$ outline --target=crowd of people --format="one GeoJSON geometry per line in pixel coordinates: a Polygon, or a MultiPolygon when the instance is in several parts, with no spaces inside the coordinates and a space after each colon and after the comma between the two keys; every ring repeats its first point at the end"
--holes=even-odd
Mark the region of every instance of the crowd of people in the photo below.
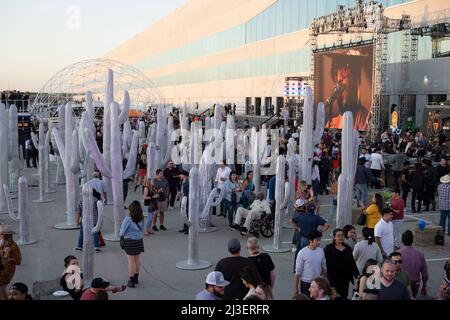
{"type": "MultiPolygon", "coordinates": [[[[293,225],[292,248],[294,255],[293,299],[330,300],[334,299],[383,300],[400,300],[415,299],[420,291],[423,296],[427,294],[428,270],[423,253],[412,246],[414,238],[412,231],[401,232],[405,211],[418,212],[439,209],[441,215],[440,224],[444,232],[450,233],[450,217],[446,228],[447,218],[450,213],[450,152],[443,136],[428,139],[421,133],[407,132],[400,137],[383,131],[379,143],[370,144],[363,133],[360,138],[360,151],[355,176],[355,205],[360,207],[364,217],[362,240],[358,241],[356,226],[349,225],[332,230],[333,242],[322,248],[321,237],[331,226],[335,217],[337,182],[341,169],[341,133],[325,130],[321,142],[315,146],[310,185],[305,180],[285,181],[295,186],[294,214],[289,221],[293,225]],[[327,219],[320,213],[321,197],[325,194],[332,194],[334,198],[327,219]],[[370,278],[379,275],[381,283],[380,288],[372,288],[370,278]],[[390,184],[391,189],[388,197],[380,190],[390,184]],[[412,193],[409,209],[407,209],[408,193],[412,193]],[[389,169],[392,174],[381,176],[389,169]],[[349,292],[352,283],[354,291],[349,292]]],[[[132,201],[126,208],[128,212],[120,227],[121,246],[127,257],[129,277],[127,287],[134,288],[139,284],[140,258],[144,251],[144,238],[173,227],[165,223],[165,211],[183,203],[180,222],[180,233],[189,234],[188,220],[189,214],[189,173],[171,161],[164,167],[156,170],[154,179],[147,179],[148,162],[145,144],[138,156],[136,175],[134,179],[134,191],[140,195],[140,201],[132,201]]],[[[234,238],[226,245],[230,256],[219,261],[214,270],[205,278],[205,289],[195,297],[200,300],[269,300],[274,298],[272,293],[275,283],[275,266],[270,255],[262,252],[257,237],[247,239],[247,257],[242,257],[240,240],[234,238]]],[[[242,236],[248,235],[253,221],[275,213],[275,175],[261,177],[267,192],[256,192],[252,171],[245,172],[239,164],[228,164],[222,161],[218,166],[212,185],[224,190],[225,195],[218,209],[214,208],[212,214],[225,217],[232,232],[238,230],[242,236]]],[[[12,239],[12,231],[5,226],[1,226],[0,300],[8,298],[7,288],[14,274],[15,266],[21,263],[20,250],[12,239]]],[[[104,278],[96,278],[87,286],[75,292],[68,288],[65,279],[71,274],[64,271],[60,284],[76,300],[107,299],[107,292],[120,292],[125,290],[125,286],[112,286],[104,278]]],[[[95,171],[93,179],[89,181],[95,199],[107,203],[106,187],[99,173],[95,171]]],[[[282,128],[283,134],[278,144],[280,154],[286,154],[288,141],[292,137],[298,144],[299,132],[296,128],[282,128]]],[[[11,299],[29,298],[25,284],[17,283],[9,288],[11,299]]],[[[76,250],[83,250],[82,205],[80,201],[77,219],[81,226],[76,250]]],[[[146,122],[146,128],[156,120],[155,111],[149,111],[140,119],[146,122]]],[[[102,244],[101,231],[93,235],[95,251],[100,252],[102,244]]],[[[66,271],[69,266],[79,264],[75,256],[67,256],[64,262],[66,271]]],[[[437,294],[440,299],[448,299],[448,286],[442,285],[437,294]]],[[[98,146],[102,149],[101,120],[96,122],[98,146]]],[[[203,116],[192,114],[189,121],[203,121],[203,116]]],[[[124,182],[124,199],[128,193],[128,185],[131,181],[127,178],[124,182]]],[[[447,281],[450,273],[449,260],[445,266],[447,281]]],[[[230,104],[228,111],[234,113],[230,104]]]]}

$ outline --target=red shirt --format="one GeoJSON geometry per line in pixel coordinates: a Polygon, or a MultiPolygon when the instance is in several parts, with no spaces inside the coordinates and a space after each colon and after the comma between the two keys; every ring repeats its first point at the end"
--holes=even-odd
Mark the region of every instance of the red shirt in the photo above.
{"type": "Polygon", "coordinates": [[[96,295],[89,287],[88,289],[84,291],[80,299],[81,300],[96,300],[96,295]]]}
{"type": "Polygon", "coordinates": [[[392,199],[391,202],[392,208],[395,210],[397,210],[400,212],[396,212],[394,211],[393,216],[393,220],[399,220],[404,219],[404,212],[405,204],[402,198],[397,198],[399,199],[392,199]]]}

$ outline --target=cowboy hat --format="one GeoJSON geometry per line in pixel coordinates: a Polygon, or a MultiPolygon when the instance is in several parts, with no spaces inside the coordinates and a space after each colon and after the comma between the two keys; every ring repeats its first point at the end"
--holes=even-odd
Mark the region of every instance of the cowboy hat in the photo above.
{"type": "Polygon", "coordinates": [[[12,229],[10,225],[0,225],[0,235],[15,234],[15,233],[12,229]]]}
{"type": "Polygon", "coordinates": [[[450,183],[450,175],[443,175],[445,176],[441,177],[440,182],[445,184],[446,183],[450,183]]]}

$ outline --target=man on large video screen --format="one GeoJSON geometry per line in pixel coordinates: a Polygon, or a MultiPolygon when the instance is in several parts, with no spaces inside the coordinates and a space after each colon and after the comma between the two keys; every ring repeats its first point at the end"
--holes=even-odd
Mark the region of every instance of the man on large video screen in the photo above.
{"type": "Polygon", "coordinates": [[[316,75],[316,101],[324,101],[326,108],[326,126],[330,128],[342,128],[342,121],[344,112],[348,111],[352,111],[354,118],[354,128],[358,130],[367,131],[369,128],[369,122],[372,99],[372,75],[373,57],[372,46],[368,46],[351,49],[342,50],[321,54],[316,57],[318,72],[316,75]]]}

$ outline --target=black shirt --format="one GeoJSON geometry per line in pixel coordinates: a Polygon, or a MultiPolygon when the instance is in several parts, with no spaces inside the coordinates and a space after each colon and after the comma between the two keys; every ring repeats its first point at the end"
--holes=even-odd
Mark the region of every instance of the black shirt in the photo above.
{"type": "Polygon", "coordinates": [[[221,271],[225,279],[231,283],[225,287],[224,298],[226,300],[241,300],[245,297],[248,292],[248,290],[244,285],[241,279],[240,274],[242,269],[248,266],[249,267],[255,268],[256,273],[258,271],[252,261],[248,258],[243,257],[239,256],[234,256],[221,259],[217,264],[215,271],[221,271]]]}
{"type": "Polygon", "coordinates": [[[164,169],[163,173],[169,184],[169,187],[174,187],[178,186],[179,182],[179,178],[175,177],[179,175],[178,169],[176,169],[175,167],[171,169],[168,168],[164,169]]]}
{"type": "Polygon", "coordinates": [[[249,257],[250,260],[252,260],[258,271],[260,275],[263,282],[270,286],[271,286],[271,271],[273,271],[275,267],[271,258],[267,253],[261,253],[257,255],[249,257]]]}
{"type": "Polygon", "coordinates": [[[411,300],[408,292],[406,287],[403,284],[396,280],[394,280],[394,281],[389,287],[385,287],[381,282],[381,288],[379,291],[379,300],[411,300]]]}
{"type": "Polygon", "coordinates": [[[340,282],[340,281],[351,282],[353,283],[353,278],[358,276],[359,272],[352,253],[352,249],[344,243],[345,250],[341,251],[336,248],[334,242],[325,247],[324,251],[326,260],[327,268],[327,272],[330,283],[333,286],[340,282]]]}

